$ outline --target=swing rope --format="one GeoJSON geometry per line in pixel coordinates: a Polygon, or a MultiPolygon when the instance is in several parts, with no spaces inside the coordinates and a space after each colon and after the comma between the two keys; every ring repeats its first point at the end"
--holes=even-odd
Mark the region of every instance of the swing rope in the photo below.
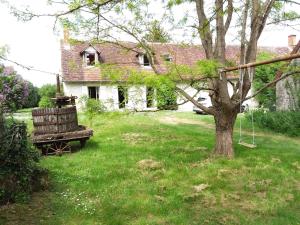
{"type": "MultiPolygon", "coordinates": [[[[252,144],[255,145],[255,136],[254,123],[253,110],[250,110],[251,117],[252,131],[252,144]]],[[[251,67],[248,67],[248,73],[251,84],[253,81],[253,71],[251,67]]]]}
{"type": "MultiPolygon", "coordinates": [[[[242,136],[242,119],[240,116],[240,122],[239,137],[239,141],[238,143],[247,147],[254,148],[256,147],[255,142],[255,136],[254,121],[253,112],[251,109],[250,113],[251,115],[252,133],[252,144],[248,144],[244,142],[243,143],[242,136]]],[[[242,113],[242,105],[243,91],[243,87],[245,71],[243,69],[239,68],[240,74],[240,86],[241,90],[240,103],[240,113],[242,113]]],[[[253,82],[253,72],[251,67],[247,67],[247,70],[249,78],[251,83],[253,82]]]]}
{"type": "MultiPolygon", "coordinates": [[[[240,78],[239,76],[241,92],[240,103],[240,114],[242,111],[242,98],[243,82],[244,72],[241,68],[239,69],[240,73],[240,78]]],[[[242,141],[242,119],[240,116],[239,126],[240,124],[239,135],[239,143],[238,141],[239,145],[242,141]]]]}

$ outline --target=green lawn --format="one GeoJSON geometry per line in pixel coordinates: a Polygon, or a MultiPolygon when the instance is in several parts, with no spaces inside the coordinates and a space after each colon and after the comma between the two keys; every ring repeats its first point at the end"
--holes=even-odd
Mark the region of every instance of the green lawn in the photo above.
{"type": "MultiPolygon", "coordinates": [[[[214,140],[214,130],[212,117],[200,116],[190,113],[160,112],[158,113],[112,114],[98,116],[93,122],[94,136],[83,150],[57,157],[44,157],[41,161],[41,165],[49,169],[51,185],[48,191],[34,194],[30,204],[14,204],[0,209],[0,224],[84,224],[97,224],[110,225],[127,224],[131,225],[156,224],[178,224],[182,225],[203,224],[284,224],[300,224],[300,139],[287,137],[257,130],[257,148],[252,150],[237,145],[238,132],[235,133],[235,158],[231,160],[211,156],[214,140]],[[153,165],[142,164],[144,159],[152,159],[153,165]]],[[[89,124],[82,115],[80,119],[82,124],[89,124]]],[[[250,125],[245,123],[246,130],[250,125]]],[[[246,136],[250,134],[249,129],[246,136]]]]}

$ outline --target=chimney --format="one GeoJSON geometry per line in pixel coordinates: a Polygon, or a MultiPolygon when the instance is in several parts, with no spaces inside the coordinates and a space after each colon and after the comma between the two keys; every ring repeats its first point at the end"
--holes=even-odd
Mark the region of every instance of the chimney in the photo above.
{"type": "Polygon", "coordinates": [[[288,38],[288,47],[292,49],[296,46],[297,42],[296,44],[296,35],[289,35],[288,38]]]}

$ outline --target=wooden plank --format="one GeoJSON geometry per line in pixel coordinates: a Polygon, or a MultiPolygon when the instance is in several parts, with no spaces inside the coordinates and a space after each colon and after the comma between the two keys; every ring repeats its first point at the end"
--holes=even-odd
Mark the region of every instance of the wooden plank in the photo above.
{"type": "Polygon", "coordinates": [[[238,144],[249,148],[253,148],[251,149],[258,147],[256,145],[244,142],[239,142],[238,144]]]}
{"type": "Polygon", "coordinates": [[[220,72],[228,72],[243,69],[252,67],[256,67],[257,66],[269,64],[282,61],[286,61],[298,58],[300,58],[300,53],[296,54],[292,54],[287,56],[283,56],[264,61],[258,62],[254,62],[242,65],[231,67],[227,67],[221,70],[223,71],[220,72]]]}

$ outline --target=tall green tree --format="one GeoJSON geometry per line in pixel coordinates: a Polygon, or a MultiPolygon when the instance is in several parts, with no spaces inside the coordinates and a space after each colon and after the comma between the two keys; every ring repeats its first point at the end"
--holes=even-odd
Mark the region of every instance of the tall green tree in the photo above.
{"type": "Polygon", "coordinates": [[[149,42],[153,42],[166,43],[171,41],[171,37],[170,36],[160,24],[158,20],[153,20],[155,21],[151,22],[148,30],[144,38],[145,38],[145,40],[149,42]]]}

